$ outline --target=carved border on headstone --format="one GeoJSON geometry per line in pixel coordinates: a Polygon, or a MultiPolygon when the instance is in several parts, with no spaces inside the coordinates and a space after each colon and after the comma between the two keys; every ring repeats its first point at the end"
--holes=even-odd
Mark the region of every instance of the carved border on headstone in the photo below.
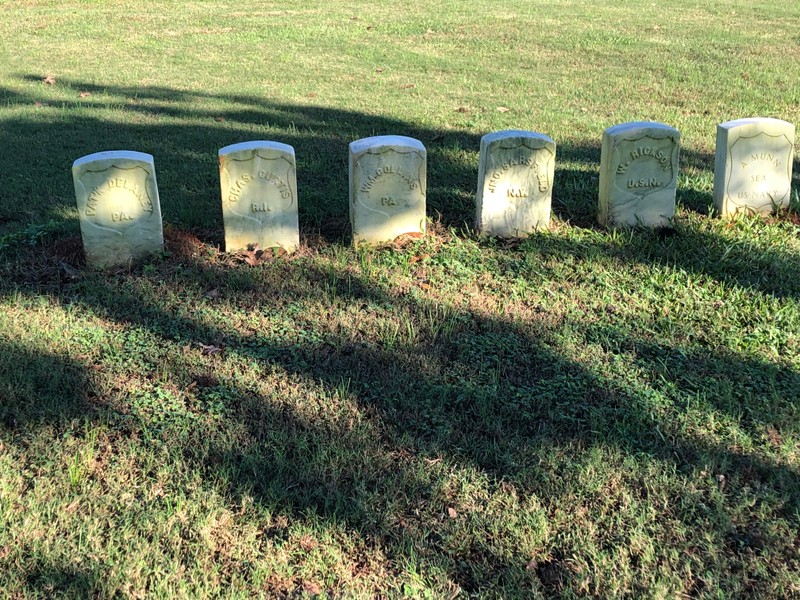
{"type": "Polygon", "coordinates": [[[717,147],[715,157],[714,206],[723,217],[741,213],[754,213],[767,214],[790,203],[794,148],[794,125],[782,120],[770,118],[745,118],[718,124],[717,129],[717,147]]]}
{"type": "Polygon", "coordinates": [[[505,130],[487,134],[481,138],[475,219],[476,228],[489,234],[504,237],[517,237],[530,234],[537,229],[545,228],[549,225],[555,165],[556,144],[550,137],[540,133],[522,130],[505,130]],[[516,186],[512,188],[504,186],[511,171],[516,171],[516,186]],[[496,193],[498,186],[506,190],[506,197],[496,198],[496,193]],[[499,151],[503,156],[496,161],[493,155],[499,151]],[[514,155],[514,150],[527,149],[514,155]],[[546,160],[537,160],[544,153],[546,160]],[[502,218],[497,217],[502,209],[502,218]]]}
{"type": "Polygon", "coordinates": [[[426,227],[425,217],[426,195],[427,151],[420,141],[405,136],[388,135],[361,139],[349,144],[349,163],[350,212],[354,244],[388,242],[401,234],[419,232],[424,234],[426,227]],[[403,183],[396,191],[376,199],[370,197],[375,187],[389,176],[403,183]],[[361,211],[381,216],[380,222],[365,218],[361,211]],[[402,157],[415,157],[410,160],[402,157]]]}
{"type": "Polygon", "coordinates": [[[632,122],[616,125],[605,130],[603,134],[601,155],[598,221],[603,225],[613,227],[645,226],[649,227],[669,225],[674,217],[679,163],[680,137],[678,130],[662,123],[650,122],[632,122]],[[629,176],[624,185],[620,185],[620,175],[629,176]]]}
{"type": "Polygon", "coordinates": [[[299,234],[297,202],[295,153],[291,145],[269,141],[254,141],[230,145],[219,150],[220,178],[226,246],[227,251],[243,249],[252,244],[257,244],[262,248],[278,246],[292,252],[299,244],[299,234]],[[251,162],[251,170],[231,168],[235,165],[243,166],[251,162]],[[247,223],[251,226],[241,226],[247,223]]]}
{"type": "Polygon", "coordinates": [[[87,265],[104,268],[125,266],[142,259],[163,248],[163,230],[153,156],[144,153],[131,151],[104,151],[82,157],[73,162],[72,173],[87,265]]]}

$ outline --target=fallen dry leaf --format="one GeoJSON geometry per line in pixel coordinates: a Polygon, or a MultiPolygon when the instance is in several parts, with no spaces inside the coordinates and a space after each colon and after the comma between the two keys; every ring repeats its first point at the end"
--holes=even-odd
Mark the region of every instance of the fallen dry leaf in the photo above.
{"type": "Polygon", "coordinates": [[[221,116],[216,116],[215,119],[215,121],[220,122],[224,122],[225,120],[225,118],[221,116]]]}
{"type": "Polygon", "coordinates": [[[505,248],[514,249],[520,246],[524,240],[520,238],[506,238],[500,241],[505,248]]]}
{"type": "Polygon", "coordinates": [[[89,92],[80,92],[79,94],[79,98],[85,98],[91,96],[91,93],[89,92]]]}
{"type": "Polygon", "coordinates": [[[300,538],[299,543],[302,549],[307,552],[311,551],[317,547],[317,543],[315,539],[310,535],[305,535],[300,538]]]}
{"type": "Polygon", "coordinates": [[[458,514],[456,510],[453,508],[448,506],[447,511],[450,518],[454,519],[456,518],[458,514]]]}
{"type": "Polygon", "coordinates": [[[313,92],[310,93],[306,95],[308,96],[306,97],[311,98],[316,98],[317,96],[317,94],[313,92]]]}
{"type": "Polygon", "coordinates": [[[376,67],[375,72],[380,73],[381,73],[386,69],[382,68],[377,68],[376,67]]]}
{"type": "Polygon", "coordinates": [[[498,108],[497,106],[497,111],[502,113],[509,112],[510,110],[508,107],[500,106],[498,108]]]}
{"type": "Polygon", "coordinates": [[[200,343],[196,344],[201,348],[201,355],[208,355],[212,356],[217,354],[221,352],[222,348],[218,346],[214,345],[208,345],[200,343]]]}
{"type": "Polygon", "coordinates": [[[43,103],[38,101],[36,101],[35,103],[34,101],[34,106],[39,107],[43,106],[43,103]]]}
{"type": "Polygon", "coordinates": [[[396,237],[387,247],[392,247],[397,250],[402,250],[417,240],[423,239],[426,235],[421,232],[410,232],[408,233],[402,234],[396,237]]]}
{"type": "Polygon", "coordinates": [[[416,87],[416,85],[414,84],[409,83],[402,86],[400,87],[403,89],[411,89],[416,87]]]}
{"type": "Polygon", "coordinates": [[[218,289],[216,288],[209,291],[204,296],[210,299],[216,299],[218,298],[220,294],[218,289]]]}
{"type": "Polygon", "coordinates": [[[312,595],[319,595],[321,592],[321,586],[315,582],[303,582],[303,589],[305,593],[312,595]]]}
{"type": "Polygon", "coordinates": [[[778,431],[771,425],[766,426],[766,434],[769,440],[773,446],[778,447],[782,445],[782,439],[778,431]]]}
{"type": "Polygon", "coordinates": [[[48,85],[55,85],[56,81],[55,77],[52,75],[48,75],[43,79],[43,83],[47,84],[48,85]]]}
{"type": "Polygon", "coordinates": [[[465,106],[460,106],[455,109],[455,111],[461,113],[465,113],[469,112],[469,108],[465,106]]]}

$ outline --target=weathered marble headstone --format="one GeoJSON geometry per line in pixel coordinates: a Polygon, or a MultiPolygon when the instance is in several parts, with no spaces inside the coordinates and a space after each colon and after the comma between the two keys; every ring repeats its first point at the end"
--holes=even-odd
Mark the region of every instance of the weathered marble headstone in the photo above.
{"type": "Polygon", "coordinates": [[[226,251],[240,250],[256,244],[261,248],[281,247],[290,252],[298,248],[299,238],[295,153],[293,147],[286,144],[268,141],[254,141],[227,146],[219,150],[220,176],[226,251]]]}
{"type": "Polygon", "coordinates": [[[599,184],[599,223],[611,227],[642,226],[654,227],[668,226],[674,216],[677,184],[680,134],[676,129],[660,123],[650,122],[630,122],[608,128],[603,132],[599,184]]]}
{"type": "Polygon", "coordinates": [[[476,226],[481,231],[502,237],[521,237],[549,225],[551,207],[556,145],[549,136],[528,131],[509,130],[492,133],[481,138],[476,210],[476,226]]]}
{"type": "Polygon", "coordinates": [[[88,266],[103,268],[123,267],[138,261],[163,248],[163,231],[159,199],[153,157],[148,154],[130,151],[105,151],[86,156],[74,161],[72,170],[84,249],[88,266]]]}
{"type": "Polygon", "coordinates": [[[377,136],[354,141],[349,146],[349,164],[350,212],[354,245],[361,242],[374,243],[390,241],[403,233],[425,233],[426,189],[426,149],[420,141],[406,136],[377,136]]]}
{"type": "Polygon", "coordinates": [[[714,191],[714,205],[723,217],[739,213],[771,213],[777,208],[789,206],[790,197],[795,131],[793,124],[774,118],[750,118],[730,121],[717,125],[714,191]]]}

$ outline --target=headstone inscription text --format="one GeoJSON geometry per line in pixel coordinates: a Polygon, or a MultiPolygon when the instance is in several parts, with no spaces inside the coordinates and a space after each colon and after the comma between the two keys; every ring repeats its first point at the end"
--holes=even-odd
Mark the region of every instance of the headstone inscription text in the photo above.
{"type": "Polygon", "coordinates": [[[507,130],[484,135],[481,140],[476,205],[476,227],[487,234],[503,237],[522,237],[549,225],[551,208],[556,146],[554,141],[546,135],[527,131],[507,130]]]}
{"type": "Polygon", "coordinates": [[[795,126],[791,123],[771,118],[749,118],[725,122],[717,126],[714,189],[714,204],[717,211],[723,216],[745,213],[768,214],[779,208],[789,206],[790,198],[795,132],[795,126]]]}
{"type": "Polygon", "coordinates": [[[676,129],[660,123],[648,122],[630,122],[608,128],[603,132],[599,184],[599,209],[598,220],[602,225],[612,227],[624,227],[639,226],[652,227],[669,226],[674,215],[677,184],[680,135],[676,129]]]}
{"type": "Polygon", "coordinates": [[[349,166],[350,212],[354,244],[389,242],[404,233],[425,233],[426,185],[426,149],[420,141],[406,136],[377,136],[354,141],[349,146],[349,166]]]}
{"type": "Polygon", "coordinates": [[[99,268],[125,267],[163,248],[163,232],[159,199],[153,157],[148,154],[130,151],[108,151],[91,154],[73,162],[72,170],[83,243],[87,264],[99,268]]]}
{"type": "Polygon", "coordinates": [[[227,146],[219,150],[220,178],[226,251],[240,250],[257,244],[260,248],[280,247],[291,253],[299,244],[299,234],[295,153],[291,145],[270,141],[252,141],[227,146]]]}

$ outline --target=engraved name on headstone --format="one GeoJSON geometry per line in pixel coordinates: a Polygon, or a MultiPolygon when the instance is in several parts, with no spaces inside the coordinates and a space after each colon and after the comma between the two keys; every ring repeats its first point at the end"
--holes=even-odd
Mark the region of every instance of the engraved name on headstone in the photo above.
{"type": "Polygon", "coordinates": [[[504,237],[521,237],[548,226],[550,220],[556,144],[550,137],[539,133],[516,130],[507,130],[484,135],[481,140],[476,207],[476,225],[478,229],[489,234],[504,237]]]}
{"type": "Polygon", "coordinates": [[[84,156],[73,163],[72,171],[83,243],[87,265],[100,268],[124,267],[141,260],[154,252],[163,249],[163,232],[160,205],[153,158],[150,154],[130,151],[106,151],[84,156]]]}
{"type": "Polygon", "coordinates": [[[220,178],[226,251],[230,252],[257,245],[261,248],[280,247],[290,252],[298,248],[299,238],[295,153],[291,145],[271,141],[252,141],[227,146],[219,150],[220,178]]]}
{"type": "Polygon", "coordinates": [[[771,118],[748,118],[725,122],[717,126],[714,190],[714,204],[717,211],[723,216],[745,213],[769,214],[778,208],[788,206],[790,201],[795,131],[795,126],[791,123],[771,118]]]}
{"type": "Polygon", "coordinates": [[[426,149],[420,141],[406,136],[377,136],[354,141],[349,146],[349,165],[350,211],[354,245],[361,242],[374,243],[390,241],[403,233],[425,233],[426,187],[426,149]]]}
{"type": "Polygon", "coordinates": [[[599,184],[599,209],[598,220],[602,225],[612,227],[641,226],[652,227],[669,226],[674,216],[677,185],[680,133],[676,129],[660,123],[648,122],[629,122],[608,128],[603,132],[599,184]]]}

